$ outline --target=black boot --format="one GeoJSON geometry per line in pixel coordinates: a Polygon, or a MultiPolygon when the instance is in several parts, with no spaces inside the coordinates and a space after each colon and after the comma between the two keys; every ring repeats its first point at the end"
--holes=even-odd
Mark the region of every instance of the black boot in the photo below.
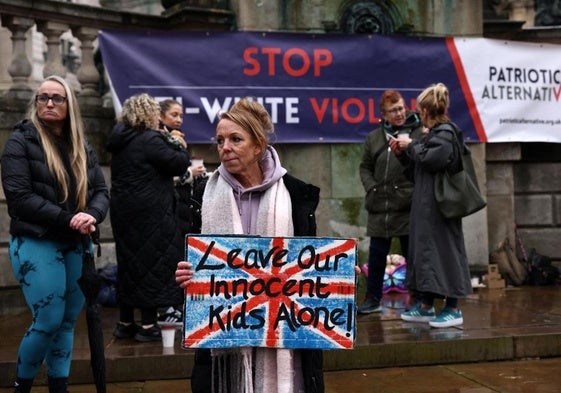
{"type": "Polygon", "coordinates": [[[60,378],[54,378],[48,377],[48,379],[49,393],[68,393],[67,389],[68,383],[68,378],[64,377],[60,378]]]}
{"type": "Polygon", "coordinates": [[[14,385],[15,388],[14,393],[28,393],[32,390],[31,389],[33,383],[33,379],[28,379],[20,378],[18,377],[14,385]]]}

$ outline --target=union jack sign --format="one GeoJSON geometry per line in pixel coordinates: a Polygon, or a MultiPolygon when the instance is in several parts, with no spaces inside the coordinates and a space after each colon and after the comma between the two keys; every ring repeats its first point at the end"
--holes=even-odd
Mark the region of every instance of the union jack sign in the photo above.
{"type": "Polygon", "coordinates": [[[356,263],[357,239],[284,237],[257,237],[198,235],[186,237],[186,260],[193,264],[194,275],[187,288],[184,315],[183,348],[220,348],[245,346],[289,348],[352,349],[355,337],[355,291],[356,277],[354,269],[356,263]]]}

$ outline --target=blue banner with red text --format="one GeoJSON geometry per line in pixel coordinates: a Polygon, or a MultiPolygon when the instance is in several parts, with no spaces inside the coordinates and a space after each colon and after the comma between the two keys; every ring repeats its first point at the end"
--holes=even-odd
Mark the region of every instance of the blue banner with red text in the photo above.
{"type": "Polygon", "coordinates": [[[363,142],[366,135],[380,123],[379,98],[384,91],[390,89],[400,91],[410,109],[415,109],[415,99],[423,89],[433,83],[443,82],[450,91],[450,117],[463,129],[466,139],[473,142],[538,141],[561,142],[561,117],[559,109],[561,90],[560,62],[551,62],[551,53],[560,53],[558,46],[519,43],[473,38],[432,38],[368,35],[325,35],[247,32],[160,32],[102,31],[99,36],[101,52],[110,81],[117,112],[127,97],[144,91],[157,99],[174,98],[181,102],[185,112],[184,132],[188,134],[189,143],[212,143],[218,116],[241,97],[250,96],[262,102],[271,114],[275,127],[275,143],[342,143],[363,142]],[[532,53],[533,65],[527,65],[528,53],[532,53]]]}

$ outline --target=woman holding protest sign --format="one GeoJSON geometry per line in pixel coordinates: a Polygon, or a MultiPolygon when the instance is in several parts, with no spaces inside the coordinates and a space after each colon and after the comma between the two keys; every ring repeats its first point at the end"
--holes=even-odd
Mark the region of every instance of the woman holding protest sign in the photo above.
{"type": "MultiPolygon", "coordinates": [[[[245,97],[235,104],[229,111],[222,114],[216,130],[217,147],[221,165],[209,178],[202,194],[201,234],[236,234],[283,237],[316,235],[315,210],[319,202],[319,188],[293,177],[282,167],[275,149],[268,144],[268,135],[274,131],[270,115],[262,105],[245,97]]],[[[245,391],[262,392],[304,392],[309,393],[324,392],[321,350],[298,350],[242,347],[225,350],[197,349],[191,383],[193,392],[241,392],[245,391]]],[[[176,271],[176,281],[183,289],[188,285],[193,273],[191,262],[180,261],[176,271]]]]}

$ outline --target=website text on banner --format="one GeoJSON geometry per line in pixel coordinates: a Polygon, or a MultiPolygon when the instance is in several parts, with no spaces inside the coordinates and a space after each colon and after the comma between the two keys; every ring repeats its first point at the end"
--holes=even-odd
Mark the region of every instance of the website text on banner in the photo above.
{"type": "Polygon", "coordinates": [[[186,257],[193,265],[194,275],[186,290],[183,347],[220,348],[246,346],[292,348],[353,349],[355,335],[355,293],[356,275],[354,269],[356,263],[357,241],[353,239],[327,238],[283,238],[199,235],[186,237],[186,257]]]}

